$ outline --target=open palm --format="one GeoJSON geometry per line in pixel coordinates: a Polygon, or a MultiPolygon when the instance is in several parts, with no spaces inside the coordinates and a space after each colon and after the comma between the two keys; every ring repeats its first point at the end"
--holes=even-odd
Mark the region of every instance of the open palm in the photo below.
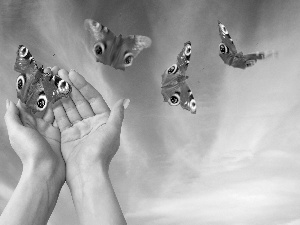
{"type": "Polygon", "coordinates": [[[108,166],[112,158],[117,151],[120,143],[120,138],[121,126],[123,118],[123,100],[118,101],[111,112],[100,93],[85,80],[81,75],[74,71],[67,72],[61,69],[58,73],[61,78],[69,82],[72,86],[71,98],[61,100],[61,104],[55,106],[54,111],[55,117],[59,128],[61,132],[61,150],[67,166],[67,182],[79,175],[81,170],[87,170],[97,164],[104,165],[108,171],[108,166]]]}

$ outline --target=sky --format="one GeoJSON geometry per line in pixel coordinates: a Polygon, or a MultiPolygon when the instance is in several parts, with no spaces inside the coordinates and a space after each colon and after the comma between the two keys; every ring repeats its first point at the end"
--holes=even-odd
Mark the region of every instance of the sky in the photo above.
{"type": "MultiPolygon", "coordinates": [[[[255,224],[300,225],[300,87],[300,31],[298,27],[300,20],[300,2],[296,0],[247,0],[207,1],[191,0],[187,1],[171,0],[158,1],[150,0],[107,1],[99,0],[33,1],[7,0],[0,2],[0,46],[2,59],[0,63],[0,119],[1,136],[0,141],[0,212],[4,209],[20,177],[22,169],[21,161],[10,146],[4,121],[6,98],[16,102],[15,82],[18,75],[13,69],[18,45],[24,44],[40,64],[76,70],[80,73],[101,92],[110,107],[120,98],[129,98],[131,102],[126,112],[122,129],[120,149],[112,161],[109,171],[113,186],[128,224],[133,225],[187,225],[203,224],[208,225],[251,225],[255,224]],[[91,52],[83,22],[87,17],[102,23],[115,33],[124,35],[137,34],[151,37],[153,46],[142,51],[129,68],[124,72],[96,62],[91,52]],[[197,114],[193,115],[180,107],[172,107],[163,101],[161,94],[161,76],[165,69],[176,62],[176,58],[186,41],[192,41],[192,55],[187,73],[189,77],[188,82],[197,103],[197,114]],[[252,67],[242,70],[226,66],[218,55],[218,46],[221,40],[218,31],[218,19],[226,26],[238,50],[246,53],[276,49],[279,53],[279,57],[258,62],[252,67]]],[[[78,225],[78,222],[68,186],[64,185],[53,213],[50,218],[48,225],[78,225]]]]}

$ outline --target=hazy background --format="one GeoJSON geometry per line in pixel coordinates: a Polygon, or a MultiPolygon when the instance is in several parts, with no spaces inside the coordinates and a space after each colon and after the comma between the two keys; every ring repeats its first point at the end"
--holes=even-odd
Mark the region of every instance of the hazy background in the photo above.
{"type": "MultiPolygon", "coordinates": [[[[63,68],[77,70],[102,93],[111,107],[119,98],[131,98],[131,103],[126,112],[121,141],[121,146],[111,165],[110,172],[114,188],[128,223],[134,225],[161,225],[166,224],[185,225],[203,224],[258,225],[262,224],[291,225],[300,225],[300,43],[300,1],[284,1],[242,0],[228,1],[130,0],[89,1],[67,0],[41,1],[0,0],[0,49],[1,53],[0,68],[0,115],[1,140],[0,149],[0,210],[2,211],[16,186],[22,171],[21,162],[10,146],[4,121],[5,102],[7,98],[16,102],[15,82],[18,75],[13,69],[18,45],[22,44],[29,48],[36,60],[45,66],[57,65],[63,68]],[[142,51],[131,67],[122,72],[96,62],[87,48],[83,23],[85,18],[92,18],[107,26],[116,34],[141,34],[150,37],[153,42],[151,48],[142,51]],[[161,97],[161,75],[166,68],[176,62],[176,58],[186,41],[192,41],[191,61],[187,72],[189,85],[197,102],[197,114],[193,115],[179,107],[170,107],[161,97]],[[227,27],[239,51],[248,53],[260,50],[278,49],[280,58],[258,62],[254,67],[242,70],[226,66],[218,55],[219,36],[217,23],[218,19],[227,27]]],[[[66,184],[62,190],[56,207],[49,221],[50,225],[64,224],[69,225],[78,224],[69,190],[66,184]]]]}

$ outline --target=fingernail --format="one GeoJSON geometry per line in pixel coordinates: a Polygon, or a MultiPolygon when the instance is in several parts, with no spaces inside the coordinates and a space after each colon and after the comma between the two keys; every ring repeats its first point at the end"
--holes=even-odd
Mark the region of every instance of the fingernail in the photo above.
{"type": "Polygon", "coordinates": [[[125,110],[129,105],[130,101],[130,99],[126,99],[123,101],[123,106],[125,110]]]}
{"type": "Polygon", "coordinates": [[[9,105],[10,104],[8,99],[6,99],[6,109],[8,109],[9,105]]]}

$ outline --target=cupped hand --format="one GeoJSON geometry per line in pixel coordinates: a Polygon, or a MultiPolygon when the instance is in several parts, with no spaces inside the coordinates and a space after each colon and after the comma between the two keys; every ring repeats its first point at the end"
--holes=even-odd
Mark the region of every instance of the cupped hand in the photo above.
{"type": "MultiPolygon", "coordinates": [[[[11,145],[20,158],[23,164],[23,171],[26,170],[37,173],[43,176],[48,174],[57,176],[57,180],[61,182],[65,182],[65,164],[60,150],[61,146],[61,135],[58,127],[53,126],[54,118],[54,114],[52,108],[48,107],[46,112],[42,118],[37,118],[33,115],[30,112],[22,102],[18,101],[17,105],[7,99],[6,105],[7,109],[5,116],[5,120],[11,145]]],[[[51,72],[56,74],[59,68],[54,67],[51,72]]]]}
{"type": "Polygon", "coordinates": [[[59,70],[58,75],[72,85],[72,92],[69,99],[61,99],[60,104],[55,105],[54,110],[55,119],[61,132],[61,150],[66,164],[67,170],[66,179],[68,183],[75,178],[83,173],[89,173],[97,168],[101,168],[107,172],[111,160],[118,150],[120,143],[120,136],[122,123],[124,115],[124,107],[128,106],[129,100],[119,100],[114,106],[111,112],[107,105],[99,92],[78,73],[72,69],[69,73],[65,70],[59,70]]]}

